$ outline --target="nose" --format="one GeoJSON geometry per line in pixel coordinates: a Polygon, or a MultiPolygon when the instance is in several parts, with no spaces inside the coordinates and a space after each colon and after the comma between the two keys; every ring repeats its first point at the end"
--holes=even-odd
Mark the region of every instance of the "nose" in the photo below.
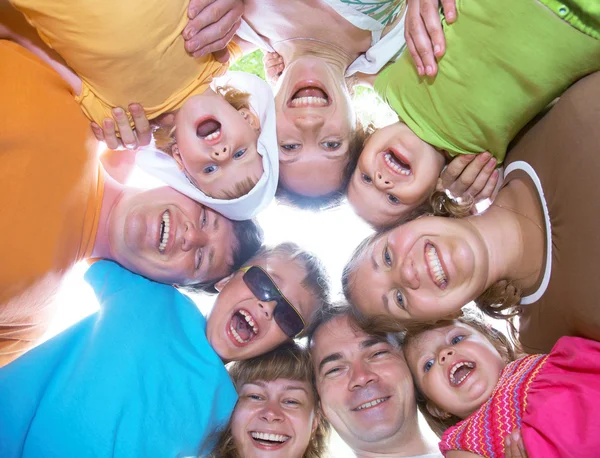
{"type": "Polygon", "coordinates": [[[320,128],[324,125],[325,121],[324,117],[315,115],[301,115],[303,116],[298,116],[294,118],[294,123],[296,127],[302,130],[306,129],[307,130],[315,130],[320,128]]]}
{"type": "Polygon", "coordinates": [[[414,290],[420,288],[420,280],[417,269],[416,271],[413,261],[411,259],[405,258],[400,267],[399,273],[400,279],[401,284],[407,288],[414,290]]]}
{"type": "Polygon", "coordinates": [[[230,150],[229,146],[225,145],[226,146],[218,146],[211,152],[211,156],[213,160],[218,162],[222,162],[228,159],[229,159],[230,154],[230,150]]]}
{"type": "Polygon", "coordinates": [[[284,418],[279,404],[276,400],[269,400],[264,407],[260,413],[260,418],[268,423],[279,423],[283,422],[284,418]]]}
{"type": "Polygon", "coordinates": [[[441,351],[438,358],[439,363],[442,364],[446,363],[448,359],[452,357],[455,353],[455,351],[454,350],[450,348],[446,348],[441,351]]]}
{"type": "Polygon", "coordinates": [[[362,361],[359,361],[354,364],[352,368],[352,372],[351,377],[349,383],[349,387],[350,391],[357,389],[363,388],[372,383],[379,381],[378,375],[371,370],[369,365],[362,361]]]}
{"type": "Polygon", "coordinates": [[[270,320],[273,316],[273,312],[276,305],[276,301],[258,301],[259,313],[263,313],[268,320],[270,320]]]}
{"type": "Polygon", "coordinates": [[[380,190],[381,190],[385,191],[390,189],[394,186],[392,182],[381,174],[380,172],[376,172],[375,175],[375,186],[380,190]]]}
{"type": "Polygon", "coordinates": [[[184,229],[182,244],[183,251],[188,251],[197,248],[206,246],[208,242],[208,238],[207,234],[203,231],[198,229],[196,226],[191,223],[186,223],[184,229]]]}

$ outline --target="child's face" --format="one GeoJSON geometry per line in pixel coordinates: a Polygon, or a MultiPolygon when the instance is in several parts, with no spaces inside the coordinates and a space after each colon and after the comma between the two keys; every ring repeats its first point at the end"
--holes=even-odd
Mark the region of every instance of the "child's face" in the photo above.
{"type": "Polygon", "coordinates": [[[391,225],[424,202],[434,189],[439,175],[445,162],[445,157],[434,148],[417,137],[405,124],[399,122],[378,130],[368,138],[348,187],[348,200],[358,215],[371,224],[377,227],[383,227],[391,225]]]}
{"type": "Polygon", "coordinates": [[[263,174],[262,158],[257,151],[259,124],[258,119],[251,110],[245,109],[237,110],[218,94],[206,93],[189,98],[176,115],[175,125],[176,145],[173,149],[173,156],[181,168],[196,187],[211,197],[222,199],[232,195],[240,195],[236,190],[236,185],[251,179],[255,185],[263,174]]]}
{"type": "Polygon", "coordinates": [[[469,326],[454,320],[447,326],[424,332],[408,342],[404,350],[408,365],[418,386],[429,400],[429,406],[435,406],[443,412],[447,412],[465,418],[474,412],[489,399],[499,379],[500,373],[506,364],[492,343],[482,334],[469,326]]]}
{"type": "MultiPolygon", "coordinates": [[[[258,300],[243,281],[243,273],[239,271],[216,283],[220,292],[207,319],[207,338],[213,348],[220,357],[226,361],[243,360],[266,353],[289,339],[273,318],[274,301],[266,302],[258,300]]],[[[306,273],[305,269],[293,261],[281,259],[275,255],[252,263],[265,269],[274,281],[279,289],[301,314],[307,326],[318,302],[309,291],[301,285],[306,273]]]]}

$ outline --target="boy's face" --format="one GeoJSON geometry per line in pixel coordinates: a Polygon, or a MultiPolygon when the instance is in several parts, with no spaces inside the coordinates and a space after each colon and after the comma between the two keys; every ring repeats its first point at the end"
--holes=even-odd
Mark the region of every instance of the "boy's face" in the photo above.
{"type": "Polygon", "coordinates": [[[391,225],[423,203],[434,189],[445,162],[445,157],[434,148],[417,137],[405,124],[399,122],[378,130],[369,137],[361,154],[348,188],[348,200],[358,215],[375,227],[385,227],[391,225]]]}
{"type": "MultiPolygon", "coordinates": [[[[217,283],[216,287],[220,292],[207,319],[207,338],[212,347],[222,359],[227,361],[248,359],[266,353],[290,338],[281,329],[272,317],[276,301],[266,302],[258,300],[243,281],[243,272],[238,271],[217,283]]],[[[276,256],[266,259],[256,260],[251,264],[264,268],[274,281],[279,289],[301,314],[307,326],[317,305],[316,298],[301,284],[307,272],[294,261],[283,260],[276,256]]]]}
{"type": "Polygon", "coordinates": [[[175,125],[176,129],[175,133],[177,142],[173,149],[173,156],[181,168],[195,186],[209,196],[219,199],[230,199],[233,195],[240,196],[247,193],[253,186],[245,186],[246,192],[241,193],[236,190],[236,186],[249,180],[255,185],[263,174],[262,158],[257,151],[257,143],[260,127],[257,116],[250,110],[245,108],[237,110],[233,107],[221,96],[211,91],[188,99],[176,115],[175,125]]]}

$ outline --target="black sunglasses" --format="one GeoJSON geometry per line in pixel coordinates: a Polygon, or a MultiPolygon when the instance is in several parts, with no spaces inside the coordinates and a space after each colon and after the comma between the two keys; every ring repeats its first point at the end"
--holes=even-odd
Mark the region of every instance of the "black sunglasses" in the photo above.
{"type": "Polygon", "coordinates": [[[255,297],[262,301],[275,301],[276,305],[273,311],[273,318],[277,324],[288,337],[293,338],[297,336],[304,330],[306,323],[299,312],[283,294],[279,289],[276,284],[266,271],[258,266],[245,267],[240,269],[244,273],[243,280],[255,297]]]}

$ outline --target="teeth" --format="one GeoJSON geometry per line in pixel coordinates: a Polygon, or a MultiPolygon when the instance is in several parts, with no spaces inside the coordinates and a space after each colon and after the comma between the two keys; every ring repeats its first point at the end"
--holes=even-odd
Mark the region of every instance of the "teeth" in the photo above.
{"type": "Polygon", "coordinates": [[[426,253],[429,267],[433,275],[435,282],[441,289],[445,289],[447,285],[447,277],[444,271],[438,256],[436,248],[431,244],[427,244],[426,249],[426,253]]]}
{"type": "Polygon", "coordinates": [[[254,333],[258,335],[258,328],[256,324],[252,318],[250,314],[243,310],[238,311],[245,319],[247,323],[251,326],[254,333]]]}
{"type": "Polygon", "coordinates": [[[385,161],[387,165],[398,173],[405,176],[409,176],[413,173],[412,172],[410,168],[405,168],[400,165],[395,158],[392,153],[386,153],[384,157],[385,161]]]}
{"type": "Polygon", "coordinates": [[[287,441],[290,437],[285,435],[257,432],[251,432],[251,436],[255,439],[259,440],[263,440],[282,443],[287,441]]]}
{"type": "Polygon", "coordinates": [[[319,97],[310,96],[308,97],[300,97],[292,99],[291,104],[296,107],[301,106],[326,106],[328,103],[327,99],[319,97]]]}
{"type": "Polygon", "coordinates": [[[206,140],[212,140],[218,138],[221,132],[221,130],[219,127],[217,130],[203,138],[206,140]]]}
{"type": "Polygon", "coordinates": [[[457,370],[464,366],[465,366],[469,369],[474,369],[475,365],[471,362],[457,362],[452,368],[450,372],[450,380],[451,384],[456,385],[458,385],[464,381],[471,371],[469,371],[458,380],[455,379],[454,376],[457,370]]]}
{"type": "Polygon", "coordinates": [[[158,250],[162,253],[165,249],[169,240],[170,226],[170,216],[168,211],[165,211],[162,216],[161,229],[159,244],[158,250]]]}
{"type": "Polygon", "coordinates": [[[242,344],[246,343],[250,340],[243,340],[241,337],[234,328],[232,324],[230,324],[230,330],[232,333],[232,334],[237,341],[242,344]]]}
{"type": "Polygon", "coordinates": [[[388,398],[380,398],[375,400],[374,400],[361,405],[355,410],[360,410],[375,406],[376,405],[385,401],[388,398]]]}

